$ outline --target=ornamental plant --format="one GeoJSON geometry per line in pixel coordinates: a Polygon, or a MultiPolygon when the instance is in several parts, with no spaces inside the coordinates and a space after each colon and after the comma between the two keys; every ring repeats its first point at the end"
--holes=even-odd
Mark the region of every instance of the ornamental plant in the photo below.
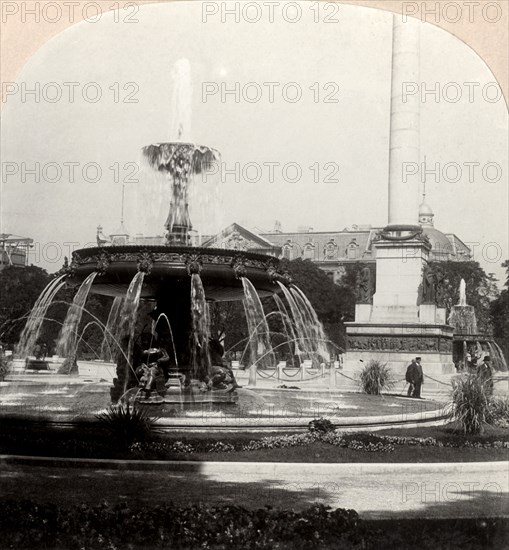
{"type": "Polygon", "coordinates": [[[488,381],[474,373],[462,376],[457,379],[453,387],[452,396],[452,402],[449,408],[448,415],[450,420],[456,424],[457,430],[465,434],[482,434],[486,424],[494,424],[494,415],[489,413],[491,412],[493,399],[492,394],[492,389],[488,381]]]}
{"type": "Polygon", "coordinates": [[[369,395],[380,395],[383,391],[387,391],[393,388],[394,384],[391,369],[386,365],[388,364],[377,360],[370,360],[368,364],[360,371],[359,380],[360,386],[363,392],[369,395]]]}
{"type": "Polygon", "coordinates": [[[149,439],[155,429],[157,419],[150,416],[145,409],[140,408],[125,402],[108,408],[106,412],[96,415],[96,417],[106,430],[109,431],[113,439],[123,448],[129,448],[134,442],[142,442],[149,439]]]}
{"type": "Polygon", "coordinates": [[[308,426],[309,432],[316,432],[325,433],[334,430],[334,426],[332,422],[327,419],[322,417],[322,418],[315,419],[309,422],[308,426]]]}

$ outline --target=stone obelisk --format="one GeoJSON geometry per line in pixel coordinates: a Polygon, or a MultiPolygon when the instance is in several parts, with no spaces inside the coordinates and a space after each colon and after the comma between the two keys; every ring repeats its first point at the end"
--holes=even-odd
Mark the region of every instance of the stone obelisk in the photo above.
{"type": "Polygon", "coordinates": [[[445,325],[445,311],[436,305],[433,278],[428,262],[431,245],[419,224],[419,182],[418,169],[420,162],[420,95],[411,92],[420,82],[420,23],[415,20],[402,21],[401,16],[393,15],[393,43],[391,77],[391,102],[388,201],[388,224],[378,235],[374,246],[376,250],[376,284],[372,285],[372,277],[367,273],[360,273],[355,322],[347,324],[348,349],[345,368],[354,372],[372,359],[388,363],[394,371],[404,375],[406,366],[412,357],[421,355],[429,373],[439,375],[447,373],[452,362],[452,328],[445,325]]]}
{"type": "Polygon", "coordinates": [[[404,23],[398,16],[393,16],[393,36],[391,86],[390,149],[389,165],[388,216],[389,226],[400,225],[416,226],[418,222],[419,177],[417,168],[420,162],[420,94],[410,93],[420,83],[420,25],[412,19],[404,23]]]}
{"type": "Polygon", "coordinates": [[[386,322],[419,322],[418,294],[424,265],[428,259],[430,247],[421,237],[422,230],[418,223],[419,182],[417,173],[420,159],[420,99],[418,94],[410,94],[406,92],[419,83],[420,45],[420,26],[417,21],[409,20],[405,23],[397,16],[393,14],[393,41],[391,83],[391,109],[388,196],[388,224],[382,232],[376,246],[376,292],[373,298],[373,307],[368,320],[386,322]]]}

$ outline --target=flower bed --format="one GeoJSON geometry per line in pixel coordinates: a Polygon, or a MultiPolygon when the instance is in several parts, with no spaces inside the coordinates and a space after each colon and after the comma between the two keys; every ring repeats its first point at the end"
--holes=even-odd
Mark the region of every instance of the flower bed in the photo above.
{"type": "Polygon", "coordinates": [[[134,453],[151,453],[155,452],[163,454],[210,453],[230,453],[242,451],[255,451],[265,449],[271,449],[295,447],[310,445],[318,441],[335,446],[366,452],[393,452],[397,446],[414,446],[435,447],[501,449],[509,449],[509,441],[496,440],[492,441],[441,441],[431,437],[422,438],[381,435],[370,433],[347,433],[335,430],[326,432],[313,431],[308,433],[265,437],[249,441],[248,443],[237,442],[207,441],[188,443],[181,441],[164,441],[137,443],[131,445],[130,451],[134,453]]]}

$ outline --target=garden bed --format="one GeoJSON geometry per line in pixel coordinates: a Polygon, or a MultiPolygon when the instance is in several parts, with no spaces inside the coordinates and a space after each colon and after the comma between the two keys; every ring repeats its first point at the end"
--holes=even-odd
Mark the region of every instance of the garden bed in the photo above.
{"type": "Polygon", "coordinates": [[[509,456],[509,433],[505,428],[487,427],[484,435],[466,436],[456,433],[453,426],[391,429],[373,433],[363,432],[351,433],[337,432],[299,432],[254,434],[250,432],[222,433],[195,433],[183,431],[166,434],[155,434],[129,444],[115,440],[105,428],[99,425],[87,425],[65,429],[57,428],[49,424],[38,424],[17,422],[3,423],[0,427],[0,454],[65,457],[74,458],[106,458],[132,460],[246,461],[283,462],[472,462],[499,460],[507,460],[509,456]]]}
{"type": "Polygon", "coordinates": [[[116,550],[122,548],[133,550],[145,550],[159,548],[186,549],[198,548],[223,549],[235,548],[256,549],[283,549],[359,548],[364,550],[390,548],[476,549],[481,548],[503,548],[509,537],[509,524],[501,519],[468,519],[446,520],[434,519],[369,521],[360,519],[354,510],[332,509],[322,505],[314,505],[301,512],[268,508],[249,510],[239,506],[208,507],[201,505],[182,507],[171,504],[149,507],[132,508],[125,504],[112,506],[105,502],[92,506],[83,504],[68,508],[26,501],[20,502],[8,501],[0,503],[0,549],[32,548],[57,549],[68,548],[116,550]]]}

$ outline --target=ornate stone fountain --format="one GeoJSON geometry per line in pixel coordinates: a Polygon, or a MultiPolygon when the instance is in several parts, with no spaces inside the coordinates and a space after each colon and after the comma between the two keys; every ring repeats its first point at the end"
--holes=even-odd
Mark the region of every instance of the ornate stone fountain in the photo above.
{"type": "MultiPolygon", "coordinates": [[[[194,177],[209,170],[213,163],[220,160],[220,153],[212,148],[182,141],[183,124],[178,124],[178,141],[153,144],[142,149],[143,157],[150,169],[163,176],[171,187],[171,202],[166,223],[166,244],[154,246],[143,245],[107,246],[77,250],[73,253],[72,262],[65,269],[69,282],[80,285],[89,280],[90,292],[110,296],[126,296],[120,328],[116,333],[117,344],[122,352],[118,356],[116,389],[111,393],[115,401],[132,384],[134,379],[139,379],[133,342],[134,326],[139,300],[148,301],[154,304],[151,316],[155,323],[155,339],[149,343],[166,351],[162,372],[166,385],[157,392],[162,399],[177,379],[187,389],[195,382],[202,384],[211,381],[211,361],[208,346],[207,319],[209,302],[239,300],[244,298],[244,280],[248,279],[260,297],[271,295],[280,290],[277,283],[288,281],[283,273],[278,272],[278,259],[273,256],[234,250],[203,248],[191,246],[190,232],[192,228],[188,204],[188,189],[194,177]]],[[[154,377],[145,372],[143,390],[156,388],[154,377]]],[[[177,82],[176,91],[181,94],[186,87],[177,82]]],[[[181,66],[185,76],[189,70],[184,62],[181,66]]],[[[150,359],[150,355],[141,359],[149,367],[150,359]]],[[[177,98],[177,105],[185,100],[177,98]]]]}
{"type": "Polygon", "coordinates": [[[454,327],[453,352],[453,360],[459,370],[463,370],[466,368],[468,355],[472,358],[474,358],[480,363],[485,356],[490,355],[493,368],[497,371],[507,372],[507,365],[502,351],[495,341],[492,334],[488,332],[483,332],[478,329],[477,321],[474,306],[467,304],[466,293],[466,284],[464,279],[461,279],[459,287],[459,300],[457,305],[453,305],[447,322],[454,327]]]}

